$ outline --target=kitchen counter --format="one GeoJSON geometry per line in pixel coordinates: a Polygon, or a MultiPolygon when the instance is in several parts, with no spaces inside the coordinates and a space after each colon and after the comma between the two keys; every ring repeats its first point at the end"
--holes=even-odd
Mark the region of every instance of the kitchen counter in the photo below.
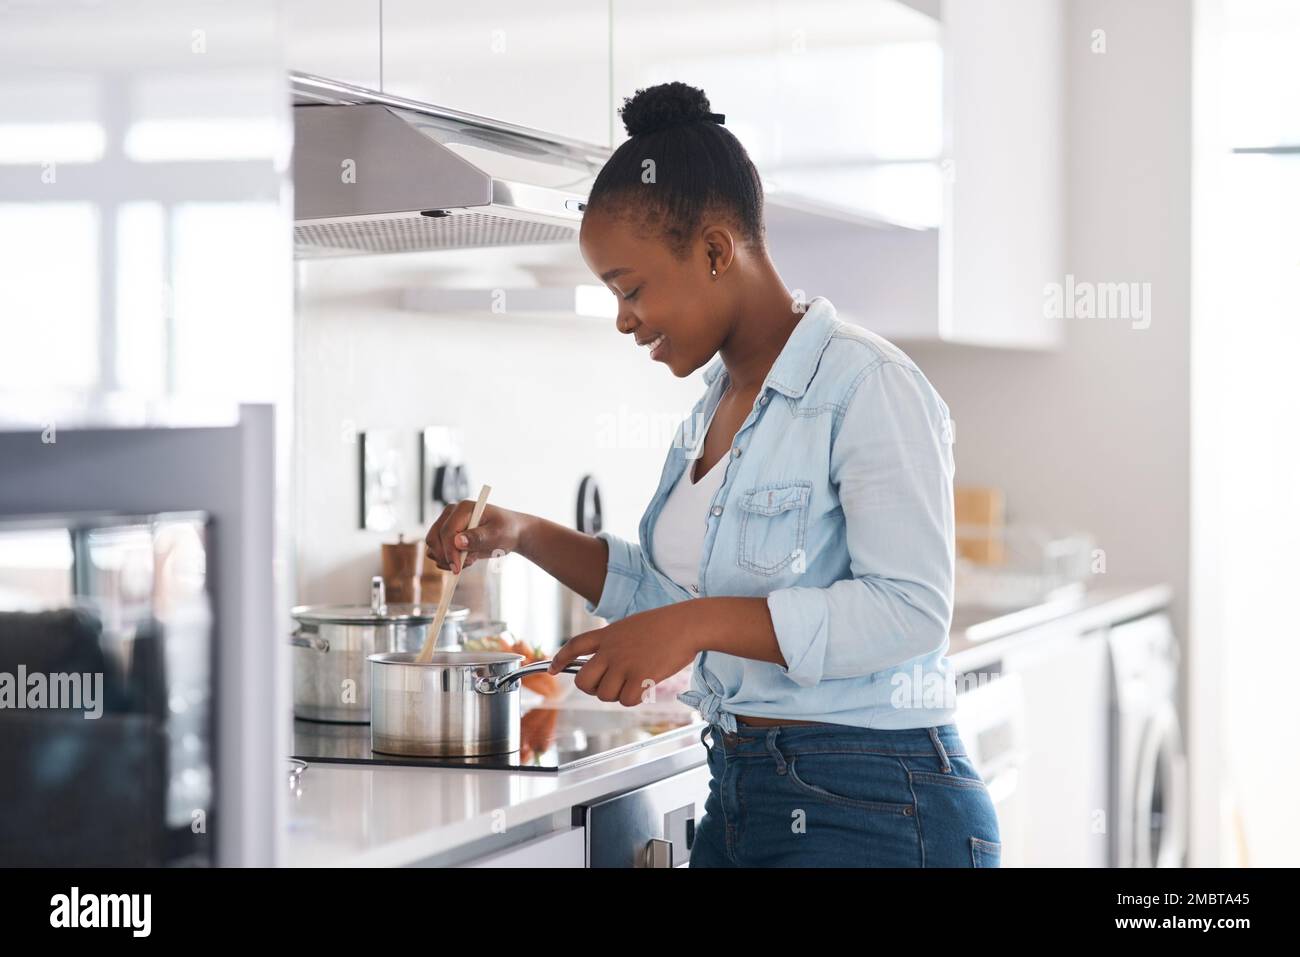
{"type": "Polygon", "coordinates": [[[701,720],[692,729],[574,770],[552,773],[417,768],[381,766],[376,768],[313,762],[301,778],[300,793],[290,796],[286,863],[292,866],[398,866],[412,864],[449,865],[480,857],[530,838],[569,827],[572,806],[647,784],[705,763],[705,749],[698,736],[705,725],[701,720]]]}
{"type": "Polygon", "coordinates": [[[1020,642],[1031,641],[1041,633],[1040,629],[1067,624],[1070,629],[1082,633],[1143,615],[1167,606],[1171,600],[1172,590],[1168,585],[1140,586],[1113,585],[1089,590],[1076,599],[1052,602],[1012,611],[983,609],[971,606],[959,606],[954,612],[948,657],[958,673],[978,671],[997,661],[1020,642]]]}
{"type": "MultiPolygon", "coordinates": [[[[473,860],[532,838],[571,828],[571,807],[656,781],[704,763],[706,752],[698,737],[702,722],[691,731],[569,771],[553,773],[353,766],[313,762],[302,777],[299,792],[289,798],[286,864],[293,866],[353,866],[450,865],[473,860]]],[[[1134,587],[1110,586],[1090,591],[1075,601],[1044,605],[1009,613],[965,607],[955,611],[949,656],[957,673],[976,671],[996,662],[1019,642],[1030,641],[1057,622],[1082,632],[1152,612],[1168,604],[1171,592],[1167,586],[1134,587]]]]}

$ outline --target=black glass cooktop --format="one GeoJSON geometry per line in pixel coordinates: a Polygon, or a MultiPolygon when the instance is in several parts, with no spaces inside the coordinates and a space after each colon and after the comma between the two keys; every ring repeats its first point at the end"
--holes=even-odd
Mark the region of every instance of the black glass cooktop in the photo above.
{"type": "Polygon", "coordinates": [[[292,756],[307,761],[363,765],[492,769],[497,770],[554,772],[569,770],[621,753],[680,736],[698,736],[705,723],[698,712],[683,705],[679,708],[647,707],[608,709],[536,707],[524,712],[521,719],[521,750],[512,753],[488,756],[424,758],[382,754],[371,750],[370,725],[316,722],[295,718],[292,756]]]}

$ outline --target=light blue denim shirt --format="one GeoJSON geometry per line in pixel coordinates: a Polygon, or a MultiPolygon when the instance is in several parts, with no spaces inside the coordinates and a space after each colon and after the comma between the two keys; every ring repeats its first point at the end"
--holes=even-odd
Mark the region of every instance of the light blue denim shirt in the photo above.
{"type": "Polygon", "coordinates": [[[657,489],[640,522],[637,545],[603,531],[608,547],[607,572],[600,600],[586,609],[610,621],[700,596],[765,596],[786,667],[709,650],[696,655],[690,689],[677,697],[729,731],[736,731],[735,714],[891,729],[938,726],[954,719],[955,682],[948,659],[954,565],[952,427],[947,406],[915,364],[891,342],[839,319],[828,299],[812,299],[773,365],[749,414],[735,436],[721,484],[707,510],[697,596],[670,579],[654,564],[651,544],[659,511],[687,465],[702,430],[729,384],[720,357],[705,370],[706,393],[679,429],[670,448],[657,489]]]}

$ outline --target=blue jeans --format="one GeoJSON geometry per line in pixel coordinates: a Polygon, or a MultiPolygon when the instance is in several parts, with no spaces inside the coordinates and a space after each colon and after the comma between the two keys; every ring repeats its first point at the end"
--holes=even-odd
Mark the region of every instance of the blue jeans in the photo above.
{"type": "Polygon", "coordinates": [[[993,804],[952,723],[930,728],[882,730],[821,723],[813,725],[740,726],[734,735],[711,723],[702,733],[712,777],[704,815],[697,825],[690,856],[690,867],[999,867],[1000,834],[993,804]]]}

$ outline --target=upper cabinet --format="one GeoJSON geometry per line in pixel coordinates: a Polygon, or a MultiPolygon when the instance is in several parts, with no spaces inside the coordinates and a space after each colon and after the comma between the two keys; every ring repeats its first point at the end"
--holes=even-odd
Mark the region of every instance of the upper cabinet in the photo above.
{"type": "MultiPolygon", "coordinates": [[[[941,211],[940,167],[943,146],[942,59],[937,21],[895,0],[718,0],[708,5],[679,0],[613,0],[613,109],[639,88],[676,79],[702,88],[748,151],[772,195],[792,195],[869,218],[916,227],[937,227],[941,211]]],[[[621,142],[627,135],[615,117],[614,141],[621,142]]]]}
{"type": "Polygon", "coordinates": [[[844,317],[899,341],[945,341],[1015,348],[1050,348],[1061,341],[1062,321],[1049,313],[1049,291],[1064,284],[1063,0],[711,0],[504,0],[476,6],[439,0],[287,0],[290,67],[603,146],[618,146],[626,137],[617,109],[640,88],[676,79],[702,88],[750,153],[769,196],[768,237],[774,261],[791,288],[830,298],[844,317]]]}
{"type": "Polygon", "coordinates": [[[1058,345],[1063,334],[1061,319],[1048,316],[1046,290],[1064,284],[1064,41],[1062,0],[948,0],[942,7],[945,61],[945,99],[951,176],[945,177],[941,257],[940,338],[979,344],[1032,348],[1058,345]]]}
{"type": "MultiPolygon", "coordinates": [[[[764,179],[769,198],[768,241],[786,284],[808,295],[827,295],[845,317],[897,340],[938,340],[1022,348],[1050,347],[1060,339],[1060,321],[1044,316],[1044,284],[1061,281],[1063,265],[1062,30],[1060,0],[736,0],[612,0],[612,110],[641,87],[677,79],[702,88],[749,152],[764,179]]],[[[627,135],[614,116],[613,144],[627,135]]]]}
{"type": "Polygon", "coordinates": [[[515,123],[578,140],[608,146],[610,141],[610,0],[503,0],[477,5],[439,0],[382,0],[383,92],[515,123]]]}
{"type": "Polygon", "coordinates": [[[381,0],[284,0],[283,6],[285,26],[287,62],[291,70],[317,75],[374,90],[381,89],[381,0]]]}

